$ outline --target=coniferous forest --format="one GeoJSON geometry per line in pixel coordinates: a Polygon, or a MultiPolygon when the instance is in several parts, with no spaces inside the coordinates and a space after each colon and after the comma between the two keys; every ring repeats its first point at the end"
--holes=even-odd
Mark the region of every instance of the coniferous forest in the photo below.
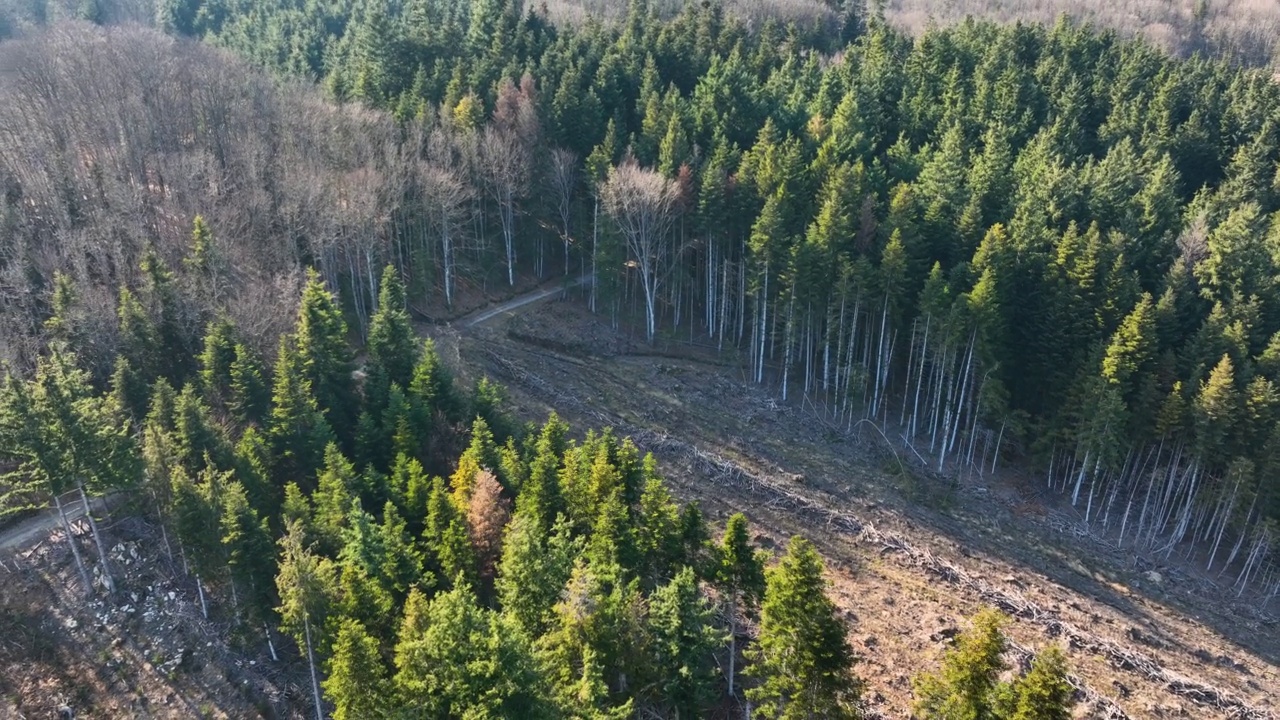
{"type": "MultiPolygon", "coordinates": [[[[162,330],[141,312],[119,319],[141,355],[120,354],[106,392],[99,394],[65,341],[53,341],[29,381],[10,373],[0,396],[0,425],[14,469],[6,478],[13,496],[51,498],[69,537],[73,537],[60,498],[68,494],[130,494],[158,520],[165,553],[192,574],[202,614],[229,612],[244,643],[266,642],[274,659],[280,631],[295,642],[310,679],[315,717],[347,718],[555,718],[700,717],[730,699],[743,698],[760,718],[859,717],[859,688],[845,624],[826,593],[823,563],[812,544],[796,535],[775,565],[754,544],[744,515],[735,513],[715,539],[697,506],[676,503],[657,472],[655,459],[607,430],[571,440],[569,427],[553,414],[542,426],[516,427],[501,411],[502,389],[482,379],[468,390],[457,385],[429,340],[421,344],[413,334],[398,273],[390,265],[382,275],[378,310],[370,320],[364,369],[356,374],[342,313],[315,273],[308,275],[294,329],[283,337],[270,373],[225,319],[211,322],[199,357],[159,372],[149,385],[141,370],[160,358],[162,330]],[[742,643],[746,621],[757,629],[742,643]]],[[[1068,712],[1074,701],[1061,651],[1051,648],[1011,682],[1000,682],[1006,645],[997,613],[981,614],[935,675],[921,675],[921,711],[940,719],[957,707],[987,708],[1002,718],[1042,718],[1041,711],[1068,712]]],[[[70,543],[84,591],[117,592],[105,547],[90,513],[97,563],[70,543]]],[[[152,267],[161,294],[173,276],[152,267]]]]}
{"type": "MultiPolygon", "coordinates": [[[[415,339],[410,317],[449,318],[477,296],[544,282],[571,284],[591,311],[656,343],[687,341],[716,349],[758,383],[847,430],[869,420],[939,474],[988,473],[1017,462],[1121,547],[1190,558],[1231,593],[1268,603],[1280,587],[1280,88],[1269,72],[1199,55],[1181,59],[1097,27],[966,22],[908,37],[856,0],[829,3],[826,23],[742,19],[712,0],[662,14],[635,0],[620,20],[553,24],[544,9],[514,0],[366,0],[326,3],[160,0],[151,30],[68,21],[0,44],[0,353],[10,366],[0,414],[6,508],[126,488],[162,520],[168,548],[218,601],[231,603],[265,642],[279,628],[298,645],[335,717],[376,717],[409,706],[413,717],[560,717],[699,716],[739,684],[761,717],[832,717],[856,712],[859,682],[814,548],[800,539],[766,572],[739,517],[716,539],[696,509],[673,501],[650,459],[607,430],[575,436],[558,418],[527,428],[505,415],[495,383],[457,387],[432,346],[415,339]],[[759,631],[746,648],[737,646],[743,618],[759,631]]],[[[919,713],[947,718],[961,686],[980,717],[1058,717],[1023,704],[1068,696],[1056,654],[1001,685],[999,619],[985,615],[955,652],[973,655],[918,681],[919,713]]]]}

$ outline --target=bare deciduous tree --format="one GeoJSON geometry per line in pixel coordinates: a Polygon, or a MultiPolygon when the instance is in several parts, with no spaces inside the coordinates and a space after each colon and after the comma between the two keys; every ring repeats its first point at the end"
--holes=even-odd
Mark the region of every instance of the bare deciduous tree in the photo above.
{"type": "Polygon", "coordinates": [[[564,249],[564,275],[569,275],[569,260],[571,239],[570,224],[574,196],[578,182],[578,156],[568,149],[556,148],[550,154],[551,182],[557,201],[557,208],[561,222],[561,232],[564,249]]]}
{"type": "Polygon", "coordinates": [[[642,168],[631,157],[612,170],[602,189],[602,196],[606,210],[615,221],[625,241],[629,256],[639,274],[646,305],[646,334],[649,342],[653,341],[656,331],[656,300],[658,291],[673,256],[670,232],[680,198],[679,187],[674,181],[653,170],[642,168]]]}

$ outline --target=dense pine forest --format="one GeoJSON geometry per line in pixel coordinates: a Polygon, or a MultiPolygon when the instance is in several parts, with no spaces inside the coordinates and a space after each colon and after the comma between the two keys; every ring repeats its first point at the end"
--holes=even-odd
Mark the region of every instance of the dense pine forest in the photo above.
{"type": "Polygon", "coordinates": [[[622,22],[555,26],[535,7],[493,3],[418,2],[319,6],[165,3],[157,12],[162,27],[229,49],[285,79],[246,73],[217,52],[120,28],[97,33],[75,26],[6,45],[4,127],[12,128],[0,175],[5,185],[5,353],[26,369],[54,330],[70,337],[100,383],[128,338],[106,319],[132,306],[115,288],[148,283],[144,259],[154,254],[181,275],[165,343],[194,350],[210,312],[226,312],[255,350],[269,355],[289,319],[278,310],[310,266],[338,293],[359,337],[368,335],[381,265],[392,263],[405,279],[411,307],[444,317],[463,294],[539,280],[589,277],[588,305],[616,322],[637,322],[651,342],[686,338],[739,358],[751,378],[847,427],[867,418],[904,440],[912,455],[944,472],[993,471],[1003,456],[1025,459],[1114,541],[1151,551],[1191,553],[1228,586],[1274,595],[1280,449],[1280,307],[1277,302],[1280,89],[1267,73],[1204,58],[1172,59],[1146,44],[1063,21],[1051,28],[969,22],[908,39],[855,3],[837,6],[838,25],[745,24],[713,3],[693,4],[667,20],[635,2],[622,22]],[[306,82],[319,81],[340,106],[316,101],[306,82]]]}
{"type": "MultiPolygon", "coordinates": [[[[486,380],[461,388],[410,319],[446,320],[485,297],[539,284],[573,284],[590,310],[655,344],[694,343],[739,364],[747,378],[849,433],[869,422],[940,479],[1026,467],[1114,544],[1166,559],[1180,553],[1234,594],[1266,604],[1280,592],[1280,87],[1267,72],[1201,56],[1177,60],[1143,41],[1069,23],[1001,26],[972,20],[909,37],[854,0],[827,4],[818,23],[742,17],[711,0],[660,13],[638,0],[614,21],[553,22],[546,9],[509,0],[316,3],[163,0],[149,29],[65,21],[0,44],[0,348],[8,369],[0,407],[0,493],[6,512],[121,490],[161,523],[167,552],[191,572],[206,612],[234,614],[246,642],[295,643],[307,665],[317,714],[491,717],[699,717],[734,696],[763,717],[856,716],[860,704],[852,654],[813,546],[797,538],[769,570],[740,515],[716,538],[696,507],[675,502],[650,459],[607,430],[576,435],[559,419],[524,428],[502,411],[502,389],[486,380]]],[[[938,672],[916,681],[921,716],[1060,717],[1071,696],[1061,657],[1051,650],[1007,683],[998,617],[981,615],[938,672]]],[[[103,542],[96,563],[71,543],[84,587],[113,591],[103,542]]],[[[82,20],[106,21],[92,1],[79,8],[82,20]]]]}
{"type": "MultiPolygon", "coordinates": [[[[766,569],[769,554],[753,545],[745,517],[736,513],[714,541],[697,505],[678,505],[657,473],[655,459],[609,431],[588,433],[578,442],[554,414],[540,427],[517,428],[500,410],[502,390],[483,379],[468,391],[455,384],[431,342],[415,338],[395,267],[382,273],[378,311],[371,316],[364,368],[356,374],[341,311],[314,272],[307,278],[293,330],[283,336],[271,373],[225,318],[210,322],[201,354],[184,363],[165,356],[164,331],[123,288],[120,330],[129,336],[105,393],[99,394],[64,340],[53,341],[29,381],[9,374],[0,397],[1,452],[14,463],[7,499],[52,498],[68,537],[73,537],[60,497],[126,493],[158,520],[164,551],[193,577],[202,613],[230,615],[243,643],[265,642],[277,658],[277,627],[296,643],[310,677],[315,718],[359,719],[385,717],[561,718],[698,717],[741,695],[759,718],[859,717],[859,687],[845,625],[827,596],[822,562],[812,544],[795,536],[778,562],[766,569]]],[[[1002,681],[1006,644],[997,613],[984,613],[935,672],[919,677],[921,713],[940,718],[963,706],[1004,718],[1048,718],[1068,712],[1074,697],[1060,650],[1051,647],[1011,681],[1002,681]]],[[[99,558],[85,561],[78,540],[70,543],[83,587],[89,594],[116,592],[112,568],[93,516],[87,515],[99,558]]],[[[172,301],[172,274],[149,259],[150,284],[140,294],[164,308],[172,301]]]]}

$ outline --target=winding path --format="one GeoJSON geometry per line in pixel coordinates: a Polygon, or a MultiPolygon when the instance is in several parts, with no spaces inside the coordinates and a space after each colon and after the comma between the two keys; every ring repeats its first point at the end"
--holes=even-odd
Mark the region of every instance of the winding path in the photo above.
{"type": "Polygon", "coordinates": [[[480,310],[456,321],[456,325],[466,328],[472,328],[500,315],[511,312],[524,306],[541,301],[580,285],[589,284],[593,281],[593,275],[589,273],[562,285],[535,290],[493,307],[480,310]]]}

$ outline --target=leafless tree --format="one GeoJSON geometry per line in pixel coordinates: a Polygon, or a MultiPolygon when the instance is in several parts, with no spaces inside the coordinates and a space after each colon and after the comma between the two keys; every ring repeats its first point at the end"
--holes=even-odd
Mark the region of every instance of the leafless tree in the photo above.
{"type": "Polygon", "coordinates": [[[480,153],[485,182],[485,189],[496,205],[503,238],[509,285],[514,285],[517,254],[515,243],[515,224],[517,204],[526,192],[530,176],[531,162],[529,150],[514,132],[489,125],[484,131],[480,146],[480,153]]]}
{"type": "Polygon", "coordinates": [[[579,164],[577,155],[568,149],[556,148],[550,154],[551,184],[557,200],[557,208],[561,222],[561,232],[564,248],[564,275],[569,275],[569,260],[571,239],[570,226],[574,196],[577,189],[579,164]]]}
{"type": "Polygon", "coordinates": [[[633,159],[629,158],[620,165],[612,169],[602,189],[603,200],[606,210],[615,221],[625,241],[629,257],[638,272],[646,306],[646,332],[649,342],[653,341],[656,331],[656,300],[658,291],[673,256],[672,242],[670,230],[680,198],[678,185],[672,180],[655,171],[641,167],[633,159]]]}

